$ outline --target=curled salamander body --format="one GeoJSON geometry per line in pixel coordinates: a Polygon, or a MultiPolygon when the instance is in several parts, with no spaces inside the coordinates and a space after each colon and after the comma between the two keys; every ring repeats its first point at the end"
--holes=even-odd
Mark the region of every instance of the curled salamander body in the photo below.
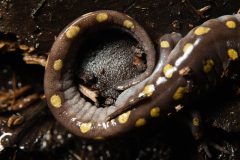
{"type": "MultiPolygon", "coordinates": [[[[232,74],[231,72],[227,72],[232,63],[239,63],[240,41],[240,15],[235,15],[223,16],[216,19],[209,20],[197,27],[192,29],[183,39],[179,33],[166,34],[159,39],[159,57],[155,67],[155,50],[151,41],[147,34],[138,23],[128,16],[115,11],[105,10],[85,14],[66,27],[53,44],[46,68],[44,85],[46,96],[50,109],[58,121],[75,134],[85,138],[100,139],[117,135],[136,127],[142,126],[150,120],[158,117],[162,115],[168,115],[174,112],[178,111],[189,103],[191,98],[204,93],[208,90],[215,87],[232,74]],[[142,47],[146,55],[147,67],[146,71],[135,79],[131,79],[120,84],[117,88],[125,90],[119,96],[113,106],[107,107],[96,107],[82,97],[78,90],[78,87],[74,85],[72,78],[73,77],[72,68],[78,48],[73,47],[76,42],[81,42],[81,36],[87,30],[106,27],[107,26],[114,26],[128,33],[135,38],[142,47]]],[[[237,70],[232,71],[237,73],[237,70]]]]}

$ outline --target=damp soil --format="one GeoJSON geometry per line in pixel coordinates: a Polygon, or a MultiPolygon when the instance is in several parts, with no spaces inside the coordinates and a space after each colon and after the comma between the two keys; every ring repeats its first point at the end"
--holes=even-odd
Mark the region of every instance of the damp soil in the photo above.
{"type": "Polygon", "coordinates": [[[87,37],[83,42],[77,54],[75,70],[75,78],[76,83],[88,87],[89,90],[94,90],[98,95],[98,102],[101,106],[105,105],[107,106],[111,105],[110,101],[114,102],[118,96],[122,92],[116,89],[119,83],[135,77],[144,72],[146,68],[146,56],[141,47],[136,40],[124,31],[119,29],[107,28],[109,29],[102,29],[82,36],[87,37]],[[139,63],[135,60],[139,56],[139,63]]]}
{"type": "MultiPolygon", "coordinates": [[[[32,85],[33,89],[21,97],[34,93],[43,94],[43,83],[44,68],[40,66],[25,64],[22,57],[27,52],[32,55],[42,56],[47,55],[55,38],[66,25],[76,18],[85,13],[101,9],[110,9],[126,13],[138,21],[148,33],[155,44],[160,36],[166,33],[179,32],[184,35],[194,27],[209,19],[224,15],[237,13],[240,8],[240,1],[226,0],[153,0],[125,0],[121,1],[115,0],[95,0],[87,1],[65,0],[28,0],[24,1],[0,0],[0,92],[12,92],[14,83],[19,88],[25,84],[32,85]],[[197,10],[205,7],[206,11],[201,13],[197,10]],[[28,49],[20,47],[23,43],[28,49]],[[17,75],[14,81],[13,75],[17,75]]],[[[146,160],[193,159],[204,160],[209,159],[199,144],[193,140],[188,126],[183,123],[185,113],[163,119],[158,123],[152,123],[142,128],[116,138],[101,142],[87,141],[72,135],[57,123],[49,111],[43,96],[23,110],[0,113],[0,135],[4,132],[10,132],[17,136],[12,139],[3,139],[7,147],[0,155],[0,159],[12,160],[31,159],[61,160],[98,159],[102,160],[111,159],[146,160]],[[26,117],[23,124],[9,129],[6,124],[10,116],[18,113],[26,117]]],[[[141,74],[137,68],[126,75],[127,77],[122,76],[126,68],[134,68],[133,64],[134,50],[139,47],[134,40],[118,31],[111,34],[105,33],[105,36],[99,35],[99,37],[104,37],[104,41],[96,41],[93,48],[85,46],[85,49],[89,54],[79,58],[80,65],[76,70],[80,81],[84,81],[84,75],[88,78],[95,77],[99,81],[94,81],[89,85],[97,85],[97,90],[102,91],[102,96],[106,98],[111,97],[115,98],[119,93],[111,87],[119,81],[141,74]],[[108,59],[110,64],[114,70],[109,69],[108,59]],[[116,51],[122,53],[116,55],[116,51]],[[107,83],[108,79],[113,83],[107,83]]],[[[240,121],[239,117],[240,99],[236,97],[215,94],[216,98],[209,99],[199,104],[198,108],[205,106],[201,110],[205,124],[205,129],[208,139],[215,142],[224,147],[229,153],[222,153],[211,148],[210,149],[214,159],[225,160],[240,160],[240,121]]]]}

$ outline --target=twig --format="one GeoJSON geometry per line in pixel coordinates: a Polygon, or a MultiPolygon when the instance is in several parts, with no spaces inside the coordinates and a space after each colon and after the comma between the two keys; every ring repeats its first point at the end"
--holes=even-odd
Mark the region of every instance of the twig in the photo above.
{"type": "Polygon", "coordinates": [[[46,2],[46,0],[42,0],[42,1],[38,3],[38,5],[36,9],[33,9],[32,14],[31,12],[31,17],[33,18],[37,18],[35,17],[38,16],[39,12],[40,14],[40,11],[43,7],[46,2]]]}

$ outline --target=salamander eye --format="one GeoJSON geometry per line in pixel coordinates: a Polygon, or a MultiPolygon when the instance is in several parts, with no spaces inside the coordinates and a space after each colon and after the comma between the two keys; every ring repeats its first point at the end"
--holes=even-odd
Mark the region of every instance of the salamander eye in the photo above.
{"type": "Polygon", "coordinates": [[[115,11],[104,10],[86,14],[77,19],[65,28],[59,35],[52,47],[48,60],[45,73],[44,85],[46,98],[51,111],[58,121],[71,131],[77,135],[93,138],[95,124],[105,121],[110,114],[117,110],[117,108],[114,103],[121,92],[115,89],[117,83],[129,79],[126,86],[130,86],[136,82],[134,77],[142,79],[150,74],[154,66],[155,50],[148,36],[139,24],[127,15],[115,11]]]}

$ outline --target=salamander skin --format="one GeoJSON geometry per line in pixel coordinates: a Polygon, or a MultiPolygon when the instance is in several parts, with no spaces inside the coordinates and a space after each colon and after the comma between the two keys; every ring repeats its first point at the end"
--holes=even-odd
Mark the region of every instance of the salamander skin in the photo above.
{"type": "Polygon", "coordinates": [[[132,19],[127,16],[115,11],[104,10],[87,14],[78,19],[67,27],[59,36],[53,46],[48,59],[48,63],[45,73],[45,83],[44,81],[45,92],[49,107],[56,118],[60,122],[73,133],[82,137],[94,139],[102,139],[118,135],[137,127],[143,126],[152,119],[156,119],[160,116],[168,115],[178,111],[184,106],[189,106],[193,97],[207,93],[208,90],[213,89],[239,71],[233,67],[228,67],[234,64],[239,65],[240,39],[240,15],[235,15],[223,16],[216,19],[209,20],[197,27],[193,29],[183,38],[177,33],[167,34],[160,38],[159,43],[159,58],[154,69],[150,76],[151,65],[154,64],[155,59],[153,46],[149,38],[142,28],[132,19]],[[99,23],[103,26],[114,24],[128,32],[142,45],[146,55],[149,69],[144,74],[139,76],[136,81],[132,80],[124,82],[123,88],[128,88],[121,93],[113,107],[98,108],[83,98],[79,93],[76,86],[73,85],[71,65],[74,63],[74,56],[77,49],[69,45],[73,43],[81,38],[81,32],[84,32],[85,27],[90,27],[99,23]]]}

